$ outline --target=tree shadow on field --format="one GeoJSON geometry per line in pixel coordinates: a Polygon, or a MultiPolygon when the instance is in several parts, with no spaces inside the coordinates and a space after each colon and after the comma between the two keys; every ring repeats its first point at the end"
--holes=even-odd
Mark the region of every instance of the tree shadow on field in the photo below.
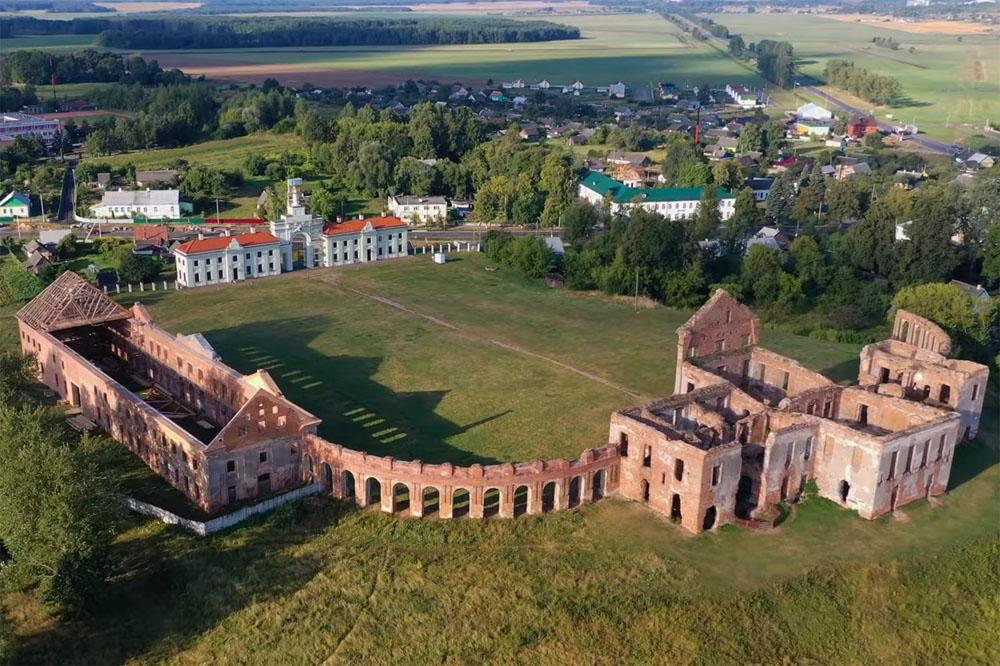
{"type": "Polygon", "coordinates": [[[927,107],[933,105],[929,102],[915,100],[911,97],[900,97],[893,100],[889,105],[889,107],[894,109],[901,108],[912,108],[927,107]]]}
{"type": "Polygon", "coordinates": [[[949,481],[949,490],[957,488],[978,476],[991,467],[1000,463],[1000,413],[994,407],[1000,403],[1000,381],[991,376],[987,385],[987,394],[984,401],[984,407],[977,436],[972,442],[961,442],[956,446],[949,481]]]}
{"type": "Polygon", "coordinates": [[[289,320],[257,321],[235,327],[205,331],[206,336],[227,363],[247,374],[262,369],[267,370],[287,398],[322,419],[319,434],[333,443],[379,455],[390,455],[400,459],[418,459],[426,463],[493,464],[502,461],[459,449],[447,443],[448,439],[506,416],[509,412],[484,415],[481,419],[465,424],[453,423],[435,411],[450,389],[404,392],[395,391],[373,380],[383,362],[383,358],[325,354],[316,350],[315,339],[338,328],[335,317],[315,316],[289,320]]]}
{"type": "Polygon", "coordinates": [[[839,383],[847,381],[856,381],[858,374],[860,362],[857,358],[852,358],[821,369],[820,373],[833,381],[839,383]]]}
{"type": "MultiPolygon", "coordinates": [[[[137,658],[163,662],[189,648],[203,634],[249,606],[288,597],[307,585],[328,563],[322,553],[300,553],[297,547],[337,524],[355,508],[323,498],[310,498],[284,506],[265,516],[258,516],[230,530],[207,537],[197,537],[177,527],[163,526],[139,527],[144,532],[137,536],[128,534],[113,545],[111,556],[115,567],[99,599],[86,617],[72,622],[46,623],[41,631],[17,637],[12,650],[13,664],[84,663],[123,663],[137,658]],[[274,558],[280,558],[282,566],[274,566],[274,558]]],[[[141,526],[146,518],[131,519],[132,526],[141,526]]]]}

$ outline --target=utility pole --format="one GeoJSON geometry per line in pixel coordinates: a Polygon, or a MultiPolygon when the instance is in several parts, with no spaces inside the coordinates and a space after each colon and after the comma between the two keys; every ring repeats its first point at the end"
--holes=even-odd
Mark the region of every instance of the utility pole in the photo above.
{"type": "Polygon", "coordinates": [[[634,296],[634,304],[635,312],[638,312],[638,297],[639,275],[639,271],[637,267],[636,269],[635,289],[634,296]]]}

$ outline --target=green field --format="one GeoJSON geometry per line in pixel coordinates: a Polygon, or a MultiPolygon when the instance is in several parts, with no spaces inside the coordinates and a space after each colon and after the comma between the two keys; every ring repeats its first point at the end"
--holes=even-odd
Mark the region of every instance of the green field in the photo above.
{"type": "Polygon", "coordinates": [[[166,167],[178,159],[182,159],[193,165],[198,164],[221,169],[238,170],[248,154],[256,153],[268,156],[275,156],[286,150],[294,150],[303,148],[298,136],[291,134],[277,134],[262,132],[236,138],[204,142],[189,146],[179,148],[138,151],[107,156],[88,158],[88,161],[107,163],[114,167],[121,167],[131,162],[139,170],[166,167]]]}
{"type": "MultiPolygon", "coordinates": [[[[422,521],[397,519],[315,498],[206,540],[137,517],[115,546],[120,562],[103,603],[84,621],[60,624],[42,614],[30,592],[12,592],[0,598],[17,631],[15,661],[27,663],[429,663],[996,663],[1000,656],[994,633],[1000,610],[996,508],[999,469],[995,464],[996,412],[986,416],[980,442],[958,450],[951,491],[935,506],[919,501],[892,517],[869,523],[825,500],[811,499],[796,508],[777,533],[767,535],[731,528],[692,538],[634,504],[612,500],[571,513],[510,521],[422,521]]],[[[158,321],[174,331],[203,331],[227,361],[245,372],[266,366],[290,398],[324,418],[324,435],[334,441],[379,453],[459,462],[569,455],[605,440],[609,411],[638,400],[599,380],[648,396],[671,391],[675,327],[690,313],[666,308],[635,311],[629,302],[554,290],[500,271],[487,272],[481,256],[466,256],[440,267],[423,258],[357,270],[318,271],[236,286],[142,295],[158,321]],[[359,405],[378,415],[402,437],[386,443],[344,414],[359,405]],[[396,301],[412,314],[373,300],[356,291],[396,301]],[[452,329],[422,318],[422,313],[447,321],[452,329]]],[[[857,347],[768,333],[766,344],[842,379],[855,374],[857,347]]],[[[0,342],[17,343],[10,316],[4,316],[0,342]]]]}
{"type": "MultiPolygon", "coordinates": [[[[964,35],[960,43],[956,35],[911,33],[880,26],[840,21],[814,15],[794,14],[713,14],[708,16],[742,36],[747,43],[768,39],[788,40],[792,43],[804,74],[819,78],[828,59],[841,58],[852,60],[858,65],[899,79],[907,98],[897,105],[879,110],[879,118],[884,119],[889,112],[901,123],[916,122],[923,131],[946,138],[961,136],[980,130],[987,121],[1000,121],[1000,39],[995,35],[964,35]],[[874,36],[891,37],[901,43],[901,49],[893,50],[876,46],[870,42],[874,36]]],[[[830,90],[833,95],[843,97],[840,91],[830,90]]]]}

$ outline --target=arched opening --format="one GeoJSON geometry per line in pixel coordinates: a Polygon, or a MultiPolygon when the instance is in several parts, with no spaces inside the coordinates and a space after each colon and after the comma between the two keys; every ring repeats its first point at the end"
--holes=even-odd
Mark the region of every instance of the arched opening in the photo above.
{"type": "Polygon", "coordinates": [[[846,503],[848,499],[850,490],[850,485],[848,481],[842,480],[839,486],[839,495],[841,503],[846,503]]]}
{"type": "Polygon", "coordinates": [[[312,457],[306,453],[304,461],[304,468],[303,479],[308,484],[312,484],[314,477],[314,462],[312,457]]]}
{"type": "Polygon", "coordinates": [[[369,477],[366,482],[365,487],[366,492],[365,501],[365,506],[381,503],[381,483],[373,477],[369,477]]]}
{"type": "Polygon", "coordinates": [[[310,250],[310,246],[307,237],[303,234],[299,233],[292,237],[292,266],[293,270],[297,270],[309,267],[309,259],[308,254],[310,250]]]}
{"type": "Polygon", "coordinates": [[[483,518],[490,518],[499,514],[501,501],[501,494],[499,489],[491,488],[484,491],[483,498],[483,518]]]}
{"type": "Polygon", "coordinates": [[[332,489],[333,483],[333,472],[330,466],[324,461],[320,466],[322,483],[324,490],[328,491],[332,489]]]}
{"type": "Polygon", "coordinates": [[[680,495],[675,493],[672,498],[670,518],[672,522],[678,523],[682,521],[681,499],[680,495]]]}
{"type": "Polygon", "coordinates": [[[581,491],[582,481],[580,476],[574,478],[570,481],[568,503],[569,508],[574,508],[580,504],[581,496],[581,491]]]}
{"type": "Polygon", "coordinates": [[[899,339],[904,342],[908,341],[909,322],[904,320],[901,327],[900,331],[900,335],[899,339]]]}
{"type": "Polygon", "coordinates": [[[738,483],[736,499],[736,513],[738,517],[745,519],[749,519],[751,511],[754,505],[752,494],[753,482],[751,478],[747,476],[741,476],[738,483]]]}
{"type": "Polygon", "coordinates": [[[716,520],[717,511],[715,506],[711,506],[706,511],[703,523],[703,529],[707,531],[714,527],[716,520]]]}
{"type": "Polygon", "coordinates": [[[453,517],[458,518],[466,516],[469,514],[471,505],[470,494],[468,490],[459,488],[455,490],[453,494],[453,517]]]}
{"type": "Polygon", "coordinates": [[[599,470],[593,475],[592,486],[592,501],[597,501],[604,497],[605,474],[605,470],[599,470]]]}
{"type": "Polygon", "coordinates": [[[528,486],[519,486],[514,490],[513,501],[513,514],[515,517],[523,515],[528,512],[529,504],[529,490],[528,486]]]}
{"type": "Polygon", "coordinates": [[[640,484],[641,494],[641,498],[643,502],[648,502],[650,495],[650,489],[648,480],[643,479],[640,484]]]}
{"type": "Polygon", "coordinates": [[[398,483],[393,486],[393,512],[398,513],[408,511],[410,507],[410,491],[408,486],[402,483],[398,483]]]}
{"type": "Polygon", "coordinates": [[[440,492],[434,487],[424,488],[422,495],[422,512],[425,517],[436,514],[438,513],[440,506],[440,492]]]}
{"type": "Polygon", "coordinates": [[[557,483],[553,481],[543,485],[542,496],[542,512],[547,513],[555,510],[556,504],[557,483]]]}
{"type": "Polygon", "coordinates": [[[341,475],[341,485],[342,497],[345,499],[352,499],[355,495],[355,481],[354,476],[350,471],[344,470],[341,475]]]}

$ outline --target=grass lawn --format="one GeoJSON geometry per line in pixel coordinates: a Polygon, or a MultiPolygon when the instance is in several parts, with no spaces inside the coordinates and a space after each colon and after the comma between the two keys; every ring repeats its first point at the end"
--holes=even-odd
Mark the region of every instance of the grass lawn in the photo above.
{"type": "Polygon", "coordinates": [[[302,148],[301,142],[295,134],[276,134],[265,132],[229,139],[203,142],[186,147],[129,152],[111,156],[89,157],[88,161],[109,164],[113,167],[119,167],[131,162],[139,170],[165,168],[178,159],[183,159],[192,164],[199,164],[220,169],[239,170],[245,157],[252,152],[264,155],[276,155],[286,150],[297,150],[302,148]]]}
{"type": "MultiPolygon", "coordinates": [[[[951,139],[977,132],[989,120],[1000,118],[1000,70],[997,66],[998,43],[995,36],[964,34],[960,42],[955,34],[917,34],[887,27],[841,21],[816,15],[796,14],[709,14],[711,18],[742,35],[747,43],[769,38],[790,41],[793,45],[803,73],[820,79],[827,60],[838,58],[853,60],[857,65],[899,79],[906,98],[894,106],[878,109],[878,117],[883,120],[889,112],[901,123],[916,122],[922,130],[936,136],[951,139]],[[902,45],[898,50],[876,47],[871,40],[875,36],[892,37],[902,45]]],[[[847,99],[843,91],[830,89],[831,94],[847,99]]],[[[862,102],[861,108],[873,108],[870,104],[862,102]]]]}
{"type": "MultiPolygon", "coordinates": [[[[353,663],[865,663],[997,663],[1000,654],[994,635],[1000,610],[997,437],[996,409],[985,415],[979,442],[958,449],[950,492],[935,507],[922,501],[904,508],[899,517],[867,522],[829,502],[814,498],[795,508],[776,534],[761,534],[728,527],[709,535],[690,537],[635,504],[612,500],[571,513],[506,521],[402,521],[314,497],[205,540],[137,516],[114,546],[119,563],[103,601],[86,620],[61,624],[43,615],[29,592],[8,592],[0,600],[16,631],[14,661],[28,663],[98,662],[257,663],[261,661],[353,663]]],[[[575,453],[605,441],[608,415],[614,408],[671,391],[676,328],[691,312],[663,308],[635,311],[631,303],[547,288],[502,271],[486,272],[486,258],[467,255],[442,267],[425,257],[357,270],[316,271],[236,286],[142,295],[158,321],[172,331],[203,331],[225,360],[244,372],[267,367],[290,398],[324,418],[324,436],[349,446],[429,461],[510,460],[575,453]],[[369,429],[346,413],[361,407],[383,420],[369,429]],[[373,295],[396,302],[410,312],[370,299],[373,295]]],[[[764,344],[841,379],[856,374],[858,348],[766,331],[764,344]]],[[[0,342],[16,343],[8,316],[4,316],[0,342]]]]}

